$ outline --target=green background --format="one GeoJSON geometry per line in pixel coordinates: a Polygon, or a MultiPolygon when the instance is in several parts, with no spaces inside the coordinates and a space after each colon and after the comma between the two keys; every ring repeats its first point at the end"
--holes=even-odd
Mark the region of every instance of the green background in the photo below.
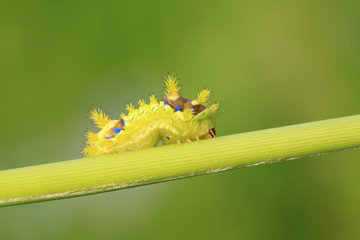
{"type": "MultiPolygon", "coordinates": [[[[127,104],[154,93],[161,99],[164,90],[161,78],[167,72],[177,73],[181,80],[183,97],[195,98],[197,91],[205,87],[213,88],[213,100],[219,102],[221,107],[216,129],[219,136],[350,115],[359,114],[360,88],[360,1],[218,1],[2,1],[0,12],[0,107],[1,111],[0,170],[79,158],[84,144],[84,132],[93,128],[86,114],[92,106],[101,107],[114,119],[127,104]]],[[[360,239],[360,223],[359,152],[354,151],[238,170],[78,198],[0,208],[0,240],[23,239],[360,239]]]]}

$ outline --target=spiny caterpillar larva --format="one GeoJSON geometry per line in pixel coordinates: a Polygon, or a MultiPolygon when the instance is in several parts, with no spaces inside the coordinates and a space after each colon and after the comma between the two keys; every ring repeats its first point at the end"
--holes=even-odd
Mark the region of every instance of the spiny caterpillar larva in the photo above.
{"type": "Polygon", "coordinates": [[[139,108],[135,110],[132,104],[126,106],[129,115],[121,114],[120,119],[114,120],[110,119],[103,111],[94,109],[89,116],[100,130],[97,134],[91,131],[87,132],[87,145],[83,152],[85,156],[93,156],[109,154],[143,148],[155,147],[161,139],[164,145],[169,144],[188,142],[201,139],[215,137],[215,129],[214,118],[219,105],[215,103],[208,107],[201,104],[208,102],[211,93],[209,89],[205,89],[198,93],[197,99],[193,100],[186,99],[180,96],[178,92],[179,91],[178,82],[174,76],[169,74],[165,78],[166,92],[166,96],[162,101],[158,102],[153,94],[150,98],[150,103],[146,104],[144,100],[138,100],[139,108]]]}

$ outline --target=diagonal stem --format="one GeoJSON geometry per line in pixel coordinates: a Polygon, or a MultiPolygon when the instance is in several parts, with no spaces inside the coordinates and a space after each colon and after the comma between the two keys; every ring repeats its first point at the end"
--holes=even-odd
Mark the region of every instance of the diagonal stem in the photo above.
{"type": "Polygon", "coordinates": [[[355,149],[360,147],[360,115],[314,122],[233,135],[178,145],[164,146],[136,151],[115,154],[60,162],[28,167],[0,171],[0,206],[4,206],[72,197],[120,189],[210,173],[223,171],[231,169],[300,158],[337,151],[355,149]]]}

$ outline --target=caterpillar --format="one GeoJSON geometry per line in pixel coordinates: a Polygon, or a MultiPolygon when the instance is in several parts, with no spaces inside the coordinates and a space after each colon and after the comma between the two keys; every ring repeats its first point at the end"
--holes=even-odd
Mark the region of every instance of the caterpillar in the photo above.
{"type": "Polygon", "coordinates": [[[127,114],[121,113],[119,119],[112,120],[100,109],[93,109],[90,114],[90,118],[100,130],[96,133],[88,131],[86,135],[87,140],[85,149],[83,151],[84,156],[95,156],[115,153],[119,152],[153,147],[157,145],[160,140],[164,145],[188,142],[201,139],[212,138],[216,136],[214,119],[219,107],[218,103],[214,103],[208,107],[204,106],[209,99],[211,92],[209,89],[204,89],[198,93],[197,99],[191,100],[184,98],[179,95],[180,88],[175,76],[168,74],[164,79],[166,91],[165,92],[165,98],[158,102],[155,96],[151,94],[149,105],[142,99],[138,100],[139,108],[135,109],[131,103],[126,106],[127,114]]]}

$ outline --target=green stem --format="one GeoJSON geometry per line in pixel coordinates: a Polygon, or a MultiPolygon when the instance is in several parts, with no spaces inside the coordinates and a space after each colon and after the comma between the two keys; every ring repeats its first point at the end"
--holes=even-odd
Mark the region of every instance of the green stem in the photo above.
{"type": "Polygon", "coordinates": [[[239,134],[177,145],[164,146],[141,150],[88,158],[79,159],[28,167],[0,171],[0,206],[11,205],[72,197],[120,189],[192,176],[217,172],[236,168],[245,167],[327,153],[335,151],[354,149],[360,147],[360,115],[302,124],[265,130],[239,134]]]}

